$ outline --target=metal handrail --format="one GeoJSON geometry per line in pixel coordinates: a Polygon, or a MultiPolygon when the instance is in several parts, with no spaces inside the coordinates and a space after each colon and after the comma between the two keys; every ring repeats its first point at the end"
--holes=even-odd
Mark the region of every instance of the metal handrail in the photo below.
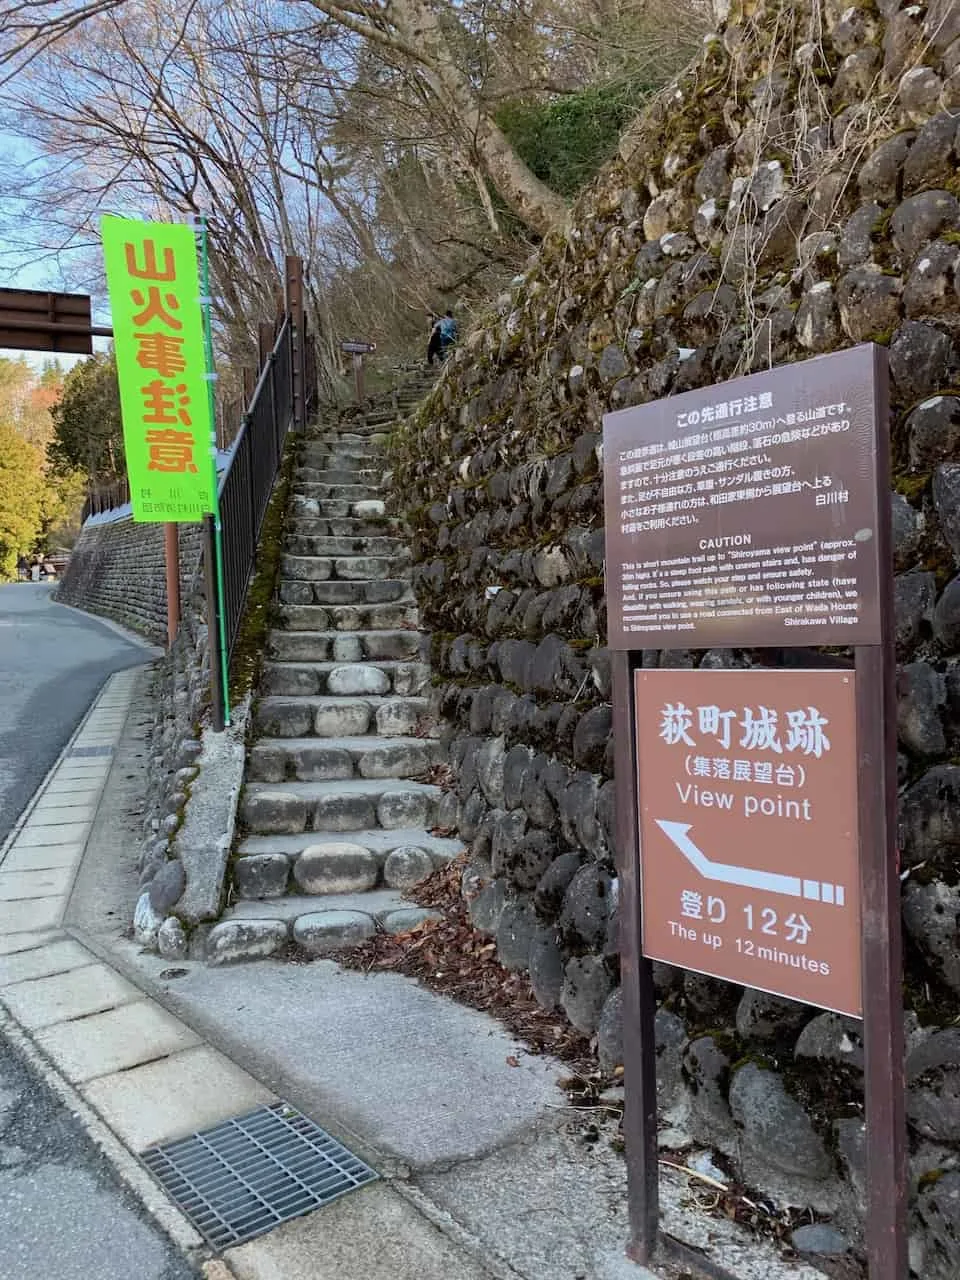
{"type": "Polygon", "coordinates": [[[287,316],[261,371],[219,485],[220,512],[223,552],[223,603],[228,665],[235,651],[264,519],[282,461],[284,441],[293,421],[294,409],[293,395],[292,324],[287,316]]]}

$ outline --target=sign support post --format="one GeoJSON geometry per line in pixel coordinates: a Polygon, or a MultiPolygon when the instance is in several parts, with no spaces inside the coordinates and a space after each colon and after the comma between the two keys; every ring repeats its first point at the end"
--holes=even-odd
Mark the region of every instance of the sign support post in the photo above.
{"type": "Polygon", "coordinates": [[[352,355],[352,363],[354,375],[356,401],[359,407],[363,408],[364,398],[364,373],[363,358],[365,354],[374,352],[376,348],[376,343],[356,340],[345,340],[340,342],[340,349],[342,353],[352,355]]]}
{"type": "MultiPolygon", "coordinates": [[[[881,566],[879,578],[879,644],[858,646],[855,650],[858,722],[858,789],[861,866],[862,960],[864,1022],[867,1210],[866,1241],[870,1280],[901,1280],[908,1275],[907,1236],[907,1167],[905,1105],[905,1054],[902,997],[902,953],[899,860],[896,840],[897,816],[896,661],[892,629],[892,542],[889,518],[878,519],[877,555],[881,566]]],[[[889,512],[889,411],[887,379],[878,373],[876,487],[877,512],[889,512]]]]}
{"type": "Polygon", "coordinates": [[[615,743],[622,744],[615,776],[617,860],[620,889],[620,945],[623,1010],[625,1108],[624,1121],[630,1227],[629,1258],[643,1265],[651,1261],[657,1247],[659,1210],[659,1169],[658,1165],[655,1027],[656,1003],[651,961],[642,954],[638,844],[638,813],[635,801],[636,751],[633,724],[633,673],[636,655],[621,650],[611,654],[613,729],[615,743]]]}
{"type": "Polygon", "coordinates": [[[893,646],[887,371],[882,348],[863,347],[608,415],[604,424],[606,563],[611,661],[624,1027],[625,1134],[630,1228],[627,1256],[645,1265],[663,1248],[700,1276],[726,1274],[659,1231],[654,959],[864,1019],[867,1211],[865,1235],[869,1280],[905,1280],[908,1274],[905,1091],[899,867],[896,848],[896,666],[893,646]],[[645,669],[640,649],[751,649],[753,666],[645,669]],[[809,647],[843,649],[850,657],[790,659],[809,647]],[[761,666],[763,653],[779,656],[779,667],[761,666]]]}
{"type": "Polygon", "coordinates": [[[166,572],[167,626],[168,649],[172,648],[178,632],[180,617],[179,547],[178,528],[176,523],[169,522],[164,525],[165,568],[166,572]]]}

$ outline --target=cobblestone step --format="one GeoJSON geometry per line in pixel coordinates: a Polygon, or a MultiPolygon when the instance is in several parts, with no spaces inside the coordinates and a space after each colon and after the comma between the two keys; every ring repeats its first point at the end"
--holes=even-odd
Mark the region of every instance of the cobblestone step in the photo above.
{"type": "MultiPolygon", "coordinates": [[[[457,838],[437,836],[417,827],[375,828],[353,831],[349,835],[349,842],[365,846],[375,854],[380,865],[384,864],[391,853],[399,849],[419,848],[428,854],[435,869],[446,865],[465,851],[464,843],[457,838]]],[[[303,850],[316,843],[318,838],[315,833],[264,835],[250,834],[239,842],[238,856],[273,853],[281,853],[292,861],[299,857],[303,850]]]]}
{"type": "Polygon", "coordinates": [[[310,605],[282,605],[279,612],[281,625],[290,630],[324,631],[328,630],[361,631],[367,629],[377,631],[409,628],[415,630],[420,619],[416,605],[402,603],[388,604],[330,606],[310,605]]]}
{"type": "Polygon", "coordinates": [[[357,442],[351,445],[315,446],[310,450],[305,450],[294,472],[295,479],[314,480],[321,473],[332,470],[348,472],[355,476],[371,472],[374,476],[374,482],[378,483],[389,466],[386,450],[381,446],[357,442]]]}
{"type": "MultiPolygon", "coordinates": [[[[302,662],[267,661],[264,666],[261,678],[261,694],[265,696],[305,696],[333,694],[344,685],[344,673],[351,676],[356,664],[322,660],[302,662]]],[[[430,669],[426,663],[382,659],[365,661],[362,667],[370,673],[366,678],[371,692],[409,696],[422,693],[429,685],[430,669]]]]}
{"type": "Polygon", "coordinates": [[[391,416],[388,420],[371,424],[367,426],[354,426],[349,429],[319,435],[314,438],[322,443],[341,442],[355,443],[360,442],[384,446],[389,443],[390,433],[396,422],[395,417],[391,416]]]}
{"type": "Polygon", "coordinates": [[[294,492],[292,500],[292,513],[295,520],[306,518],[339,518],[352,517],[364,520],[377,520],[386,518],[386,503],[378,496],[354,498],[347,495],[320,497],[294,492]]]}
{"type": "Polygon", "coordinates": [[[308,515],[292,516],[287,522],[287,537],[313,537],[317,536],[354,538],[370,536],[395,536],[401,530],[401,522],[396,517],[376,516],[365,518],[350,516],[321,517],[308,515]]]}
{"type": "Polygon", "coordinates": [[[311,955],[332,956],[358,945],[376,933],[404,933],[432,916],[431,912],[405,903],[396,891],[382,890],[360,895],[343,894],[317,900],[308,897],[280,899],[263,902],[239,902],[225,912],[222,920],[212,930],[208,940],[208,952],[231,961],[271,954],[290,941],[311,955]]]}
{"type": "Polygon", "coordinates": [[[280,583],[279,594],[281,603],[295,605],[342,605],[351,604],[416,603],[409,580],[391,578],[365,581],[335,580],[310,582],[291,580],[280,583]]]}
{"type": "Polygon", "coordinates": [[[424,731],[431,727],[428,718],[428,699],[423,697],[375,696],[352,696],[346,692],[342,695],[264,697],[258,702],[254,718],[255,731],[262,736],[290,738],[309,736],[320,738],[347,737],[373,733],[387,737],[426,736],[424,731]]]}
{"type": "Polygon", "coordinates": [[[310,485],[341,486],[363,485],[375,490],[379,486],[384,469],[378,469],[355,467],[335,467],[331,466],[323,468],[310,466],[298,468],[294,474],[293,485],[295,490],[300,491],[310,485]]]}
{"type": "Polygon", "coordinates": [[[291,782],[279,784],[246,784],[240,808],[241,821],[248,832],[259,834],[325,833],[333,841],[337,834],[379,827],[386,829],[404,827],[430,828],[434,824],[437,806],[442,794],[440,788],[407,780],[380,780],[348,779],[323,782],[291,782]]]}
{"type": "Polygon", "coordinates": [[[396,576],[397,567],[409,561],[409,551],[405,548],[388,557],[363,555],[347,555],[335,557],[283,555],[280,571],[282,580],[313,581],[339,580],[344,581],[358,581],[383,580],[396,576]]]}
{"type": "Polygon", "coordinates": [[[347,500],[352,503],[364,500],[378,500],[380,491],[377,483],[365,484],[348,482],[326,483],[304,482],[294,482],[293,488],[295,497],[322,500],[347,500]]]}
{"type": "Polygon", "coordinates": [[[248,757],[248,775],[251,781],[274,783],[288,781],[324,781],[359,777],[370,779],[397,778],[415,778],[440,760],[440,744],[428,739],[401,737],[380,737],[368,734],[357,737],[329,738],[262,738],[253,745],[248,757]]]}
{"type": "Polygon", "coordinates": [[[285,542],[287,554],[312,557],[362,555],[392,557],[400,554],[406,559],[409,555],[406,542],[399,537],[378,533],[355,536],[292,533],[287,535],[285,542]]]}
{"type": "Polygon", "coordinates": [[[400,520],[388,515],[382,492],[387,466],[386,446],[398,415],[378,410],[365,422],[353,419],[307,438],[295,471],[280,576],[278,625],[269,633],[240,812],[241,839],[232,872],[232,893],[239,900],[214,929],[227,931],[209,954],[220,957],[246,945],[258,928],[278,946],[289,936],[313,954],[334,953],[381,930],[409,928],[429,914],[400,902],[399,894],[463,851],[462,842],[430,834],[440,814],[448,822],[451,798],[440,788],[422,780],[443,755],[429,711],[429,639],[418,631],[419,615],[409,576],[411,555],[400,520]]]}
{"type": "Polygon", "coordinates": [[[407,661],[426,658],[429,648],[429,639],[414,628],[389,628],[349,631],[305,627],[297,631],[275,630],[270,632],[267,645],[268,656],[278,661],[299,662],[326,662],[347,663],[371,660],[407,661]]]}
{"type": "Polygon", "coordinates": [[[380,442],[368,437],[342,435],[326,437],[305,442],[300,458],[300,465],[313,468],[331,466],[331,459],[343,459],[343,465],[350,466],[369,467],[373,459],[378,459],[386,455],[386,437],[380,442]]]}

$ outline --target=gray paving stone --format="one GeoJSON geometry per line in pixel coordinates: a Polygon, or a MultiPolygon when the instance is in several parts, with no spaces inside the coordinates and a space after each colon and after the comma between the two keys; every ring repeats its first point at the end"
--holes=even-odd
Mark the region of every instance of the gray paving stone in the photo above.
{"type": "Polygon", "coordinates": [[[31,1030],[78,1018],[139,999],[142,993],[104,964],[93,963],[62,973],[25,981],[4,988],[3,999],[18,1022],[31,1030]]]}
{"type": "Polygon", "coordinates": [[[433,797],[418,791],[411,790],[384,794],[377,803],[376,814],[378,824],[384,828],[396,827],[430,827],[434,802],[433,797]]]}
{"type": "Polygon", "coordinates": [[[328,910],[310,913],[298,917],[293,926],[293,940],[311,954],[324,955],[357,945],[376,932],[376,924],[372,917],[360,911],[328,910]]]}
{"type": "Polygon", "coordinates": [[[200,1043],[199,1037],[181,1022],[152,1001],[140,1000],[135,1002],[73,1021],[49,1027],[37,1033],[37,1041],[69,1079],[75,1082],[88,1080],[166,1056],[200,1043]]]}
{"type": "Polygon", "coordinates": [[[363,892],[374,887],[379,879],[379,865],[376,856],[362,845],[345,842],[330,842],[308,846],[294,864],[293,871],[294,882],[302,892],[309,894],[329,894],[363,892]]]}
{"type": "Polygon", "coordinates": [[[264,853],[237,858],[233,867],[233,882],[239,896],[245,899],[269,899],[282,896],[286,891],[289,881],[290,861],[284,853],[264,853]]]}
{"type": "Polygon", "coordinates": [[[208,964],[215,966],[265,958],[272,955],[289,940],[286,921],[271,919],[245,920],[231,920],[223,921],[213,926],[206,940],[206,956],[208,964]]]}
{"type": "Polygon", "coordinates": [[[410,888],[427,878],[434,870],[433,860],[427,851],[417,846],[405,846],[394,850],[389,854],[384,865],[384,882],[389,887],[402,890],[410,888]]]}
{"type": "Polygon", "coordinates": [[[326,685],[327,692],[332,695],[349,695],[366,694],[381,695],[390,692],[390,677],[386,672],[375,666],[368,666],[362,663],[356,663],[335,668],[327,674],[326,685]]]}

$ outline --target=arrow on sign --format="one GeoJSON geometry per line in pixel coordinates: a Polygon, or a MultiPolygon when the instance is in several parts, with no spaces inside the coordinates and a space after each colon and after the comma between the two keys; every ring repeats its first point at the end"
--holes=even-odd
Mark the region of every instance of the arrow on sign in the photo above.
{"type": "Polygon", "coordinates": [[[843,906],[845,902],[844,886],[732,865],[713,862],[689,838],[690,824],[656,819],[656,823],[681,853],[705,879],[773,893],[843,906]]]}

